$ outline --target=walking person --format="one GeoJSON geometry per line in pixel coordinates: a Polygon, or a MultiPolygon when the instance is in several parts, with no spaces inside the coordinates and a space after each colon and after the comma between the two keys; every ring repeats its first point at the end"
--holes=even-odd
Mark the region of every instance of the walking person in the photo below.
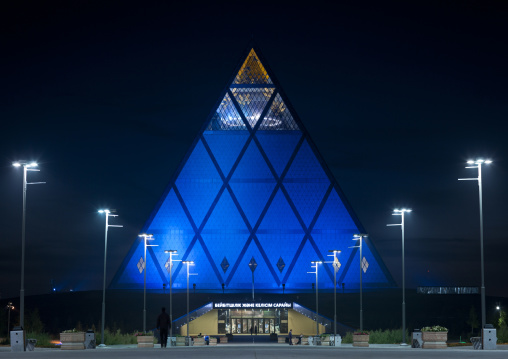
{"type": "Polygon", "coordinates": [[[293,345],[292,340],[292,330],[291,328],[288,335],[289,341],[289,345],[293,345]]]}
{"type": "Polygon", "coordinates": [[[170,318],[169,316],[165,311],[165,307],[162,307],[162,312],[158,315],[157,320],[157,329],[160,331],[161,348],[166,348],[167,346],[168,331],[171,326],[170,318]]]}

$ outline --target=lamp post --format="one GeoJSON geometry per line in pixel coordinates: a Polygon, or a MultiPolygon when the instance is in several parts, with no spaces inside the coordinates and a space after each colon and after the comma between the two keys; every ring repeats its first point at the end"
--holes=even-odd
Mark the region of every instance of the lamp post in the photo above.
{"type": "Polygon", "coordinates": [[[363,257],[362,250],[362,246],[363,238],[369,236],[366,234],[354,234],[353,236],[353,240],[359,240],[359,246],[355,246],[352,248],[357,247],[361,248],[360,249],[360,261],[359,259],[360,265],[360,317],[360,331],[363,331],[363,292],[362,294],[363,289],[362,278],[363,278],[362,267],[362,261],[363,257]]]}
{"type": "Polygon", "coordinates": [[[306,273],[315,274],[316,276],[316,283],[315,287],[316,291],[316,314],[315,318],[316,324],[316,336],[319,336],[319,330],[318,311],[318,266],[323,262],[321,261],[311,261],[311,268],[315,268],[315,272],[308,272],[306,273]]]}
{"type": "Polygon", "coordinates": [[[252,301],[254,301],[254,271],[255,271],[257,267],[257,263],[254,258],[255,257],[252,257],[250,263],[249,261],[248,265],[252,273],[252,301]]]}
{"type": "Polygon", "coordinates": [[[138,235],[138,236],[143,238],[144,244],[144,262],[143,266],[144,276],[144,296],[143,317],[143,333],[146,333],[146,269],[146,255],[147,247],[155,246],[159,246],[157,245],[148,244],[148,241],[153,240],[154,240],[153,235],[154,234],[144,234],[145,233],[138,235]]]}
{"type": "Polygon", "coordinates": [[[7,334],[7,338],[9,338],[10,328],[10,316],[11,310],[14,310],[15,308],[12,304],[12,302],[8,302],[6,308],[8,311],[8,319],[7,334]]]}
{"type": "Polygon", "coordinates": [[[106,277],[106,269],[107,247],[107,236],[109,227],[124,227],[121,225],[109,225],[109,217],[115,217],[119,216],[111,213],[117,211],[106,209],[102,209],[97,212],[100,213],[105,213],[105,240],[104,259],[104,263],[103,286],[103,293],[102,310],[101,333],[101,343],[98,347],[105,347],[104,339],[105,340],[104,334],[105,322],[105,299],[106,277]]]}
{"type": "Polygon", "coordinates": [[[167,265],[167,270],[169,274],[169,280],[170,300],[170,306],[169,304],[170,310],[170,324],[171,322],[170,331],[170,348],[172,345],[172,340],[171,342],[172,334],[172,283],[172,273],[173,261],[181,261],[179,260],[173,260],[173,255],[177,255],[177,250],[165,250],[165,253],[169,253],[169,265],[167,265]]]}
{"type": "Polygon", "coordinates": [[[490,164],[493,162],[490,160],[477,159],[475,160],[468,160],[467,164],[473,166],[468,166],[465,168],[477,168],[478,172],[478,178],[462,178],[458,180],[474,180],[478,181],[479,193],[479,204],[480,226],[481,266],[481,302],[482,324],[482,339],[483,337],[483,330],[485,326],[486,322],[486,313],[485,294],[484,271],[484,252],[483,239],[484,235],[483,224],[482,194],[482,174],[481,170],[483,164],[490,164]]]}
{"type": "Polygon", "coordinates": [[[25,256],[25,238],[26,216],[26,202],[27,184],[43,184],[46,182],[35,182],[27,183],[27,171],[38,171],[40,170],[33,168],[38,166],[37,162],[17,161],[11,164],[15,167],[23,167],[23,200],[22,223],[22,246],[21,269],[21,277],[20,300],[20,325],[23,329],[24,325],[24,278],[25,256]]]}
{"type": "Polygon", "coordinates": [[[387,224],[387,226],[401,226],[402,240],[402,341],[401,345],[403,346],[407,345],[406,340],[406,320],[405,316],[406,312],[405,303],[405,256],[404,223],[404,213],[409,213],[413,210],[404,208],[402,209],[394,209],[392,215],[401,215],[401,224],[387,224]]]}
{"type": "Polygon", "coordinates": [[[337,321],[336,306],[336,288],[337,282],[336,277],[337,273],[340,268],[341,265],[337,257],[337,255],[341,253],[341,251],[339,250],[329,250],[330,253],[334,253],[332,255],[328,255],[334,257],[333,263],[334,271],[334,341],[337,334],[337,329],[336,325],[337,321]]]}
{"type": "Polygon", "coordinates": [[[194,265],[196,263],[193,261],[189,261],[185,260],[187,261],[182,261],[182,263],[187,265],[187,336],[187,340],[189,340],[189,336],[190,316],[189,297],[189,276],[192,275],[197,275],[197,273],[195,273],[191,274],[189,269],[190,267],[190,265],[194,265]]]}

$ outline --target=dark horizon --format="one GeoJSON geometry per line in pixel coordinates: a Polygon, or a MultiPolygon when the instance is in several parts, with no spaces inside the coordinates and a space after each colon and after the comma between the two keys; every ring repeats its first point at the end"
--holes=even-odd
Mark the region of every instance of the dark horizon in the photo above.
{"type": "Polygon", "coordinates": [[[469,158],[483,157],[495,161],[483,171],[486,295],[508,297],[506,281],[508,243],[504,204],[508,199],[506,120],[508,114],[507,93],[506,6],[500,2],[448,1],[439,3],[371,2],[315,7],[271,5],[268,15],[265,7],[243,9],[233,6],[150,3],[142,5],[127,1],[120,4],[87,2],[17,3],[1,4],[6,21],[2,24],[3,70],[0,116],[3,120],[0,173],[1,217],[4,238],[0,243],[1,298],[19,296],[21,242],[22,171],[11,166],[16,159],[38,160],[41,172],[29,174],[29,181],[47,181],[45,185],[29,186],[27,198],[26,296],[50,291],[52,282],[59,291],[101,289],[104,251],[104,217],[96,212],[101,208],[116,208],[119,215],[112,223],[125,226],[109,230],[107,278],[110,282],[220,95],[252,36],[256,41],[310,135],[398,285],[401,281],[401,230],[385,226],[399,219],[390,214],[394,208],[409,207],[414,211],[406,217],[406,288],[424,285],[480,286],[478,187],[473,181],[460,182],[456,179],[475,176],[475,170],[464,168],[469,158]]]}

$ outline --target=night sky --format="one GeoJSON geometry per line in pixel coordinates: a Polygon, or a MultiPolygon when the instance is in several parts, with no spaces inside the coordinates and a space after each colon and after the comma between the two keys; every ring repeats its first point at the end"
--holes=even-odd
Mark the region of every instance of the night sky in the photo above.
{"type": "Polygon", "coordinates": [[[477,182],[458,182],[458,177],[476,177],[476,169],[464,169],[466,159],[479,157],[490,158],[495,162],[483,169],[486,281],[486,295],[508,296],[508,224],[507,220],[508,184],[508,52],[506,42],[508,10],[505,2],[465,1],[363,1],[319,3],[234,2],[94,1],[10,1],[0,4],[1,53],[0,108],[0,225],[0,297],[19,296],[21,251],[22,171],[11,166],[12,161],[23,159],[39,161],[41,172],[29,172],[29,181],[44,181],[48,184],[28,186],[26,250],[26,295],[50,292],[52,279],[58,290],[101,289],[104,251],[104,216],[97,213],[98,208],[117,209],[119,216],[111,222],[125,227],[109,229],[107,277],[111,280],[227,83],[250,40],[254,39],[396,281],[401,284],[401,236],[399,227],[385,227],[401,219],[391,215],[392,208],[409,207],[414,211],[406,217],[406,287],[413,288],[421,285],[480,286],[480,251],[477,182]]]}

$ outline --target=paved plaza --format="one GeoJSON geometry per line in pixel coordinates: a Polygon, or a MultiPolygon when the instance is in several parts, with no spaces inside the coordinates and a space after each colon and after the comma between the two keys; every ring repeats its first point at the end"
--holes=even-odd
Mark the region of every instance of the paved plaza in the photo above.
{"type": "Polygon", "coordinates": [[[351,344],[345,344],[339,347],[321,347],[295,346],[271,344],[228,344],[223,346],[209,347],[181,347],[161,349],[159,345],[152,349],[139,349],[134,345],[114,345],[103,349],[70,351],[66,350],[37,348],[32,352],[11,352],[9,347],[0,347],[0,358],[21,358],[25,357],[49,359],[68,358],[137,358],[183,358],[202,359],[247,358],[259,359],[306,358],[318,359],[323,358],[329,358],[337,356],[351,358],[441,358],[445,359],[462,358],[508,358],[508,345],[498,345],[498,349],[489,351],[474,350],[470,347],[463,347],[449,348],[442,350],[434,350],[414,349],[397,345],[372,345],[368,348],[353,348],[351,344]]]}

